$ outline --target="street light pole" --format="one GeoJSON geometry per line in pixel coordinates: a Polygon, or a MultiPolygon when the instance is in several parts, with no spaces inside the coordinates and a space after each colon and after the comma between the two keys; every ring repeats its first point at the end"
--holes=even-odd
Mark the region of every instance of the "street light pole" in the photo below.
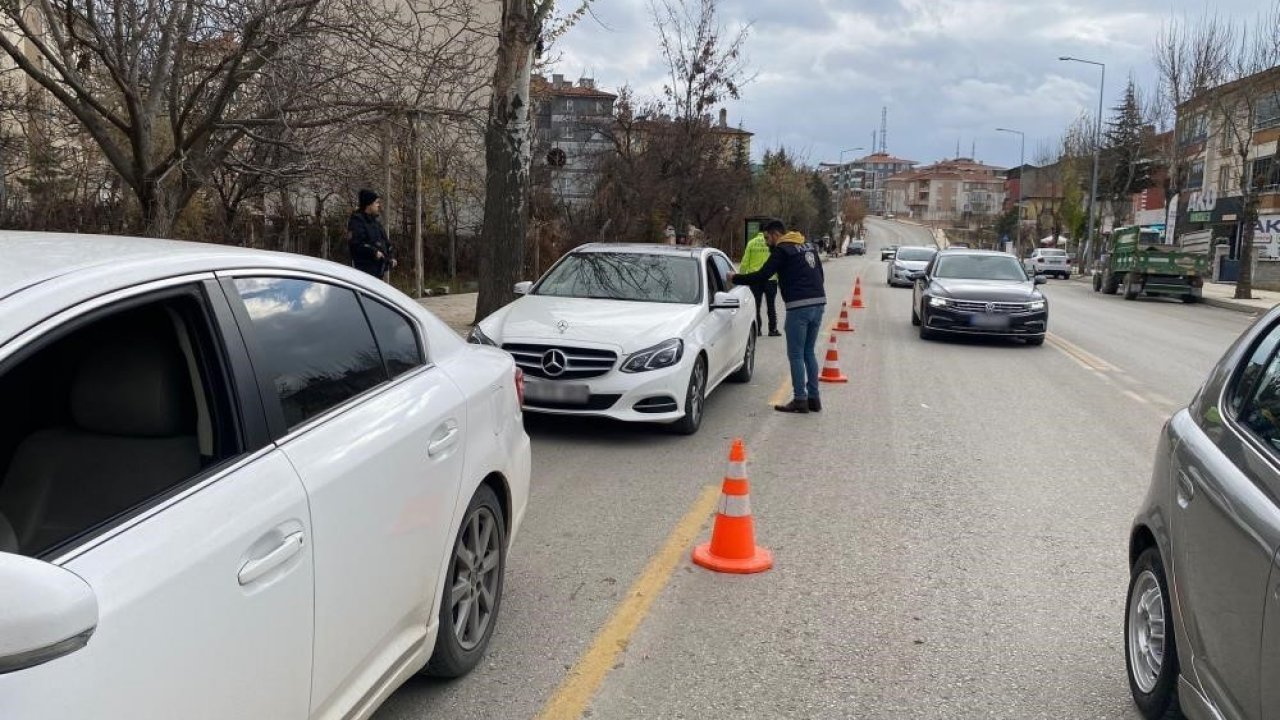
{"type": "Polygon", "coordinates": [[[1020,137],[1019,189],[1017,206],[1018,210],[1017,242],[1020,248],[1022,238],[1025,189],[1025,133],[1022,131],[1004,128],[996,128],[997,131],[1016,134],[1020,137]]]}
{"type": "MultiPolygon", "coordinates": [[[[1101,131],[1105,82],[1105,63],[1066,56],[1062,56],[1058,60],[1094,65],[1101,69],[1101,76],[1099,90],[1098,112],[1094,142],[1094,150],[1089,211],[1089,223],[1087,233],[1087,246],[1089,255],[1095,255],[1094,240],[1095,211],[1099,170],[1099,161],[1101,138],[1101,131]]],[[[1084,269],[1083,263],[1088,259],[1081,256],[1082,270],[1084,269]]]]}
{"type": "MultiPolygon", "coordinates": [[[[845,189],[848,183],[848,176],[843,159],[846,153],[865,150],[860,146],[839,151],[839,157],[840,189],[838,215],[840,219],[840,225],[839,232],[843,234],[845,222],[844,217],[845,189]]],[[[842,242],[843,238],[838,239],[842,242]]]]}

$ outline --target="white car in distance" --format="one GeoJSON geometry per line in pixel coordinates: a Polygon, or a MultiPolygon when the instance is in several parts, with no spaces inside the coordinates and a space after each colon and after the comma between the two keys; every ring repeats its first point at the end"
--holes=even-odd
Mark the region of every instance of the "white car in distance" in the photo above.
{"type": "Polygon", "coordinates": [[[170,718],[364,718],[413,673],[459,676],[480,662],[493,631],[502,597],[506,552],[526,510],[531,452],[519,410],[522,375],[505,353],[469,345],[412,299],[352,268],[300,256],[148,239],[0,232],[0,417],[0,717],[9,718],[165,719],[170,718]]]}
{"type": "Polygon", "coordinates": [[[726,379],[747,383],[754,372],[756,346],[755,305],[749,288],[729,285],[732,263],[720,250],[649,244],[589,244],[575,249],[560,259],[537,283],[520,283],[515,291],[523,296],[480,322],[469,335],[470,342],[497,346],[511,353],[526,375],[525,411],[542,413],[607,417],[624,421],[666,423],[679,433],[694,434],[702,423],[705,397],[726,379]]]}

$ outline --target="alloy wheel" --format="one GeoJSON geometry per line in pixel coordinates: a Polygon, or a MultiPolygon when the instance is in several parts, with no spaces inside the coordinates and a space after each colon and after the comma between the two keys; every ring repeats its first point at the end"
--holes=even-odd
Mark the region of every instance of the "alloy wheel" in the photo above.
{"type": "Polygon", "coordinates": [[[1150,570],[1144,570],[1135,581],[1130,601],[1128,632],[1127,640],[1134,682],[1143,693],[1150,693],[1155,687],[1163,666],[1165,654],[1166,620],[1162,593],[1158,580],[1150,570]]]}
{"type": "Polygon", "coordinates": [[[501,553],[497,520],[487,507],[479,507],[467,518],[455,546],[453,559],[454,578],[449,597],[452,610],[453,631],[461,647],[469,651],[477,647],[483,640],[496,609],[497,589],[501,567],[501,553]]]}

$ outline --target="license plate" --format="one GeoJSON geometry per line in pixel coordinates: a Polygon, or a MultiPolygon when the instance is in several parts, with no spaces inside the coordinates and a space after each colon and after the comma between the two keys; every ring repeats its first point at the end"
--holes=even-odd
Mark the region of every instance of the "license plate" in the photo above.
{"type": "Polygon", "coordinates": [[[590,394],[589,386],[582,384],[536,381],[532,379],[526,379],[525,390],[525,397],[530,400],[566,404],[584,405],[589,402],[590,394]]]}
{"type": "Polygon", "coordinates": [[[985,329],[1002,329],[1009,327],[1010,321],[1008,317],[997,315],[976,315],[971,317],[970,323],[973,327],[985,329]]]}

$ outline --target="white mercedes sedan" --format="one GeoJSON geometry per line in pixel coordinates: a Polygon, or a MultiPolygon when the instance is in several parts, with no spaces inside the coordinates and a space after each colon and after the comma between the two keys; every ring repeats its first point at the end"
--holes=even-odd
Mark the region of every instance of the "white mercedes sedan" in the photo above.
{"type": "Polygon", "coordinates": [[[480,322],[468,336],[471,343],[498,346],[510,353],[526,375],[525,410],[532,412],[610,417],[618,420],[665,423],[681,434],[694,434],[702,423],[705,397],[726,379],[746,383],[753,375],[756,349],[755,305],[749,288],[732,286],[727,280],[734,267],[724,254],[716,249],[637,244],[591,244],[578,247],[560,259],[537,283],[519,283],[515,292],[523,296],[480,322]]]}
{"type": "Polygon", "coordinates": [[[480,662],[498,619],[508,549],[526,511],[531,450],[519,407],[522,373],[504,352],[469,345],[418,304],[380,281],[340,265],[299,256],[158,240],[30,233],[0,233],[0,484],[0,715],[7,719],[364,718],[413,673],[459,676],[480,662]]]}

